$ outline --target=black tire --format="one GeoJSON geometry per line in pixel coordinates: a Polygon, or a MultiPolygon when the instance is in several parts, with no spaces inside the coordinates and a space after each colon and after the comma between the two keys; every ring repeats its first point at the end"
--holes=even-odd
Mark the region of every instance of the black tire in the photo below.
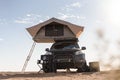
{"type": "Polygon", "coordinates": [[[45,73],[49,73],[49,69],[47,65],[45,63],[43,66],[43,70],[45,73]]]}
{"type": "Polygon", "coordinates": [[[78,68],[77,70],[78,74],[80,72],[84,72],[84,69],[82,68],[78,68]]]}
{"type": "Polygon", "coordinates": [[[52,72],[56,73],[57,72],[56,63],[53,63],[52,66],[52,72]]]}
{"type": "Polygon", "coordinates": [[[77,69],[77,72],[89,72],[90,70],[86,63],[85,62],[82,66],[77,69]]]}
{"type": "Polygon", "coordinates": [[[85,72],[90,72],[90,70],[89,66],[86,65],[85,70],[85,72]]]}
{"type": "Polygon", "coordinates": [[[90,72],[90,70],[88,66],[83,66],[85,67],[78,68],[77,71],[78,72],[90,72]]]}

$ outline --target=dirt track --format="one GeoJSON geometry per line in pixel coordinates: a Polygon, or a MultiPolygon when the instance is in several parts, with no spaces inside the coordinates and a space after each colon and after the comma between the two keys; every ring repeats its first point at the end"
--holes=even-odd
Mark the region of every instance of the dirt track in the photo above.
{"type": "Polygon", "coordinates": [[[53,73],[38,73],[40,74],[36,73],[29,73],[31,72],[27,73],[23,73],[25,74],[13,72],[1,72],[0,75],[0,80],[120,80],[120,71],[110,71],[108,72],[99,72],[91,73],[93,72],[85,73],[67,73],[63,72],[53,73]]]}

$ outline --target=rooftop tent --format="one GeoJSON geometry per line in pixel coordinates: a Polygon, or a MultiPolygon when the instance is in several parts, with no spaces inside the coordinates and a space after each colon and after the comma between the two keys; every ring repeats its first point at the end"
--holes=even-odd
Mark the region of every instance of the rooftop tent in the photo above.
{"type": "Polygon", "coordinates": [[[83,31],[84,28],[81,26],[76,25],[65,21],[54,18],[52,18],[48,20],[36,25],[29,28],[27,28],[27,30],[30,34],[35,42],[42,43],[52,43],[56,41],[54,40],[58,40],[63,39],[61,40],[67,39],[71,39],[78,38],[83,31]]]}

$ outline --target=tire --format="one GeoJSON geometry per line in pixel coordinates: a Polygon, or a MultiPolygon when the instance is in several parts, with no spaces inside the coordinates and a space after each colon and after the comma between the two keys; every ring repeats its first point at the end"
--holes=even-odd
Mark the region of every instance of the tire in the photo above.
{"type": "Polygon", "coordinates": [[[100,71],[99,62],[90,62],[89,64],[90,72],[99,72],[100,71]]]}
{"type": "Polygon", "coordinates": [[[79,74],[80,72],[84,72],[86,71],[82,68],[78,68],[77,71],[79,74]]]}
{"type": "Polygon", "coordinates": [[[77,69],[77,72],[89,72],[90,70],[86,63],[84,63],[84,65],[77,69]]]}
{"type": "Polygon", "coordinates": [[[56,63],[53,63],[52,66],[52,72],[56,73],[57,72],[56,63]]]}
{"type": "Polygon", "coordinates": [[[43,70],[45,73],[49,73],[49,69],[47,65],[45,63],[43,66],[43,70]]]}
{"type": "Polygon", "coordinates": [[[90,72],[90,68],[87,66],[83,66],[85,67],[79,68],[78,67],[77,72],[90,72]]]}

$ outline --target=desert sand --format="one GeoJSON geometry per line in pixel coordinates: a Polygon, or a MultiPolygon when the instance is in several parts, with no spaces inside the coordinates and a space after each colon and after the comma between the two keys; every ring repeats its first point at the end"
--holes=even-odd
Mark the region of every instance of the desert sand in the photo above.
{"type": "Polygon", "coordinates": [[[40,72],[42,73],[32,72],[27,72],[23,73],[17,72],[0,72],[0,80],[120,80],[120,70],[116,70],[118,71],[109,71],[95,72],[85,72],[81,73],[71,72],[67,73],[69,72],[65,72],[51,73],[44,73],[40,72]]]}

